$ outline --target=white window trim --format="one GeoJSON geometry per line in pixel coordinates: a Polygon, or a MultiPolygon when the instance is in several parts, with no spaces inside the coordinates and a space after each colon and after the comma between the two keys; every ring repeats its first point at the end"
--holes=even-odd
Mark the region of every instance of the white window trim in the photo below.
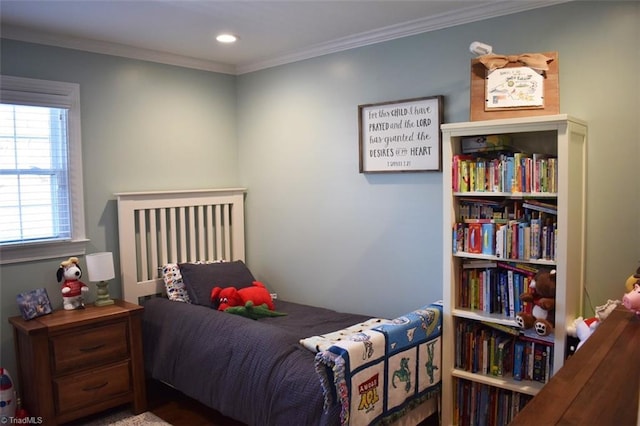
{"type": "Polygon", "coordinates": [[[79,84],[0,75],[0,102],[7,103],[27,103],[34,105],[69,108],[68,120],[69,144],[69,180],[72,221],[72,235],[70,241],[24,243],[0,246],[0,264],[6,264],[85,254],[87,240],[85,230],[81,138],[80,111],[80,88],[79,84]]]}

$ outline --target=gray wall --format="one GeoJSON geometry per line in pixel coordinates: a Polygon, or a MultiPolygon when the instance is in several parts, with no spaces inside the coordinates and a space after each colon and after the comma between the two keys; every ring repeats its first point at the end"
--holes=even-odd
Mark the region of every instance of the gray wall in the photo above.
{"type": "Polygon", "coordinates": [[[640,179],[635,175],[640,154],[639,4],[630,2],[575,2],[414,36],[241,76],[238,83],[240,183],[248,186],[248,257],[253,269],[287,299],[392,317],[442,296],[441,214],[442,173],[359,175],[357,105],[423,96],[444,95],[445,122],[469,120],[470,41],[478,40],[491,44],[498,53],[559,51],[560,110],[589,122],[588,160],[587,289],[594,306],[622,296],[625,279],[640,265],[640,214],[640,179]]]}
{"type": "MultiPolygon", "coordinates": [[[[625,280],[640,262],[640,180],[635,175],[640,155],[640,54],[640,5],[636,2],[602,2],[575,2],[441,30],[234,77],[82,52],[3,40],[0,57],[3,74],[81,83],[86,216],[91,251],[117,250],[116,208],[112,193],[130,190],[247,186],[247,262],[256,276],[286,299],[338,309],[392,317],[441,297],[442,173],[368,175],[358,174],[358,150],[357,105],[423,96],[444,95],[445,122],[467,121],[469,114],[469,43],[474,40],[488,42],[499,53],[559,51],[561,111],[589,121],[587,288],[594,306],[622,296],[625,280]]],[[[58,259],[0,268],[1,365],[15,372],[11,331],[5,318],[18,314],[14,296],[19,292],[44,285],[60,307],[55,273],[58,259]]],[[[118,280],[113,280],[112,293],[119,296],[118,280]]]]}
{"type": "MultiPolygon", "coordinates": [[[[2,74],[80,83],[85,214],[87,236],[91,240],[87,252],[114,251],[116,268],[118,268],[117,210],[114,192],[237,186],[238,164],[236,141],[236,78],[232,76],[45,46],[2,40],[0,61],[2,74]]],[[[17,293],[39,287],[46,288],[55,308],[62,308],[62,299],[56,277],[57,266],[62,259],[0,266],[0,325],[1,365],[15,373],[12,334],[7,318],[19,314],[15,298],[17,293]]],[[[111,296],[121,296],[119,279],[110,284],[111,296]]],[[[88,300],[95,300],[94,292],[88,300]]]]}

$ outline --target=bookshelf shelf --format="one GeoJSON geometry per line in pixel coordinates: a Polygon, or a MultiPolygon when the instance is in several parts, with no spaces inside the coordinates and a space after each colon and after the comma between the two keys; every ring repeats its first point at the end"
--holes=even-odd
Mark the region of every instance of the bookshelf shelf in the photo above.
{"type": "Polygon", "coordinates": [[[539,259],[512,259],[500,258],[493,255],[489,255],[478,253],[462,252],[458,252],[453,254],[454,257],[469,259],[473,259],[493,261],[500,262],[507,262],[547,266],[551,267],[555,266],[557,262],[553,260],[539,259]]]}
{"type": "Polygon", "coordinates": [[[451,194],[455,197],[501,197],[513,199],[525,199],[534,198],[538,199],[543,198],[557,198],[557,193],[553,192],[504,192],[482,191],[474,191],[462,192],[456,191],[451,194]]]}
{"type": "Polygon", "coordinates": [[[452,308],[451,312],[458,318],[462,318],[477,321],[489,321],[497,324],[512,327],[517,327],[515,320],[506,316],[502,314],[490,313],[486,313],[478,310],[459,308],[452,308]]]}
{"type": "Polygon", "coordinates": [[[458,369],[453,369],[451,374],[454,377],[492,386],[529,395],[535,395],[544,387],[543,383],[530,381],[524,382],[514,380],[510,378],[500,378],[476,373],[472,373],[458,369]]]}
{"type": "MultiPolygon", "coordinates": [[[[466,393],[492,397],[513,393],[514,399],[526,401],[543,388],[545,381],[562,367],[566,351],[566,328],[582,312],[582,290],[584,283],[586,154],[587,124],[566,114],[445,124],[441,126],[443,137],[443,164],[451,169],[443,174],[443,302],[443,370],[442,425],[485,423],[466,415],[466,393]],[[494,331],[501,326],[514,328],[520,293],[527,290],[532,274],[529,270],[556,270],[556,304],[554,333],[536,341],[528,329],[526,336],[516,336],[512,333],[494,331]],[[478,358],[487,366],[487,344],[496,349],[499,338],[514,364],[515,346],[530,345],[526,356],[543,354],[549,362],[536,377],[514,380],[513,370],[502,375],[477,374],[478,358]],[[463,138],[497,135],[510,140],[509,152],[464,153],[463,138]],[[506,262],[522,265],[522,272],[506,271],[506,262]],[[466,356],[475,361],[474,368],[468,368],[466,356]],[[507,285],[502,274],[511,274],[507,285]],[[506,284],[511,292],[502,290],[506,284]],[[537,188],[552,189],[540,192],[537,188]],[[538,233],[538,226],[546,228],[538,233]]],[[[515,413],[514,408],[491,407],[515,413]]]]}

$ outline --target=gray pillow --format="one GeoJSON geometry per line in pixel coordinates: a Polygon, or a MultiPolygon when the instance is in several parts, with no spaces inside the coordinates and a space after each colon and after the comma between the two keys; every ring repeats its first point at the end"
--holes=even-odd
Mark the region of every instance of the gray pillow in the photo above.
{"type": "Polygon", "coordinates": [[[211,305],[210,298],[211,290],[215,287],[229,287],[242,288],[252,286],[255,279],[248,267],[240,260],[229,262],[203,263],[181,263],[179,266],[183,281],[192,304],[207,306],[211,305]]]}

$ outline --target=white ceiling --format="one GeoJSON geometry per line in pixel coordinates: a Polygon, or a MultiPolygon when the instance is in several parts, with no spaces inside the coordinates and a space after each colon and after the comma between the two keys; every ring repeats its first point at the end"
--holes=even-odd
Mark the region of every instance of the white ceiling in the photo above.
{"type": "Polygon", "coordinates": [[[352,0],[314,1],[310,0],[280,1],[148,0],[0,0],[0,29],[2,37],[154,61],[231,74],[240,74],[329,53],[438,29],[564,2],[570,0],[444,0],[352,0]],[[240,38],[234,45],[219,45],[214,39],[219,32],[231,32],[240,38]]]}

